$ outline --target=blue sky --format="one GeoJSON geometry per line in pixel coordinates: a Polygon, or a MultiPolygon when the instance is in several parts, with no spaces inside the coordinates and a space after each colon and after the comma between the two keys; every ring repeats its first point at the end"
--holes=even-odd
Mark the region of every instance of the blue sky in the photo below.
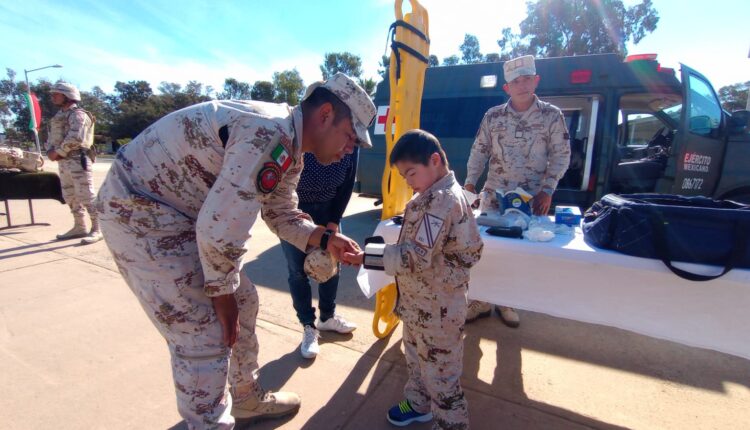
{"type": "MultiPolygon", "coordinates": [[[[378,61],[384,52],[388,27],[394,19],[394,2],[390,0],[306,0],[248,1],[88,0],[8,0],[0,4],[0,39],[3,45],[0,66],[14,69],[23,80],[23,70],[59,63],[65,67],[31,73],[30,78],[65,79],[86,90],[96,85],[110,93],[116,81],[147,80],[155,90],[162,81],[184,84],[191,78],[220,90],[226,76],[245,81],[270,80],[273,72],[298,68],[306,84],[321,78],[319,68],[325,52],[349,51],[362,57],[366,77],[377,77],[378,61]]],[[[750,79],[750,24],[750,4],[745,0],[718,0],[710,2],[689,2],[673,0],[653,0],[661,18],[657,30],[636,46],[630,46],[630,53],[656,52],[663,65],[676,68],[682,62],[702,72],[717,87],[750,79]]],[[[457,53],[466,32],[478,36],[483,53],[496,52],[501,29],[508,26],[515,29],[525,16],[525,1],[473,0],[451,1],[423,0],[430,15],[431,52],[441,58],[457,53]]],[[[636,2],[625,0],[626,6],[636,2]]]]}

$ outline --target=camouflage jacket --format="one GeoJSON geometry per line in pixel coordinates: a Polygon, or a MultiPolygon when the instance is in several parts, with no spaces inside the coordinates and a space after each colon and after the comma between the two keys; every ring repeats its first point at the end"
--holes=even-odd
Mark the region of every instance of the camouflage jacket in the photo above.
{"type": "Polygon", "coordinates": [[[424,192],[417,195],[407,204],[398,243],[386,245],[383,257],[385,273],[396,277],[400,295],[399,304],[401,316],[409,303],[419,303],[421,298],[429,301],[441,294],[453,294],[458,289],[465,289],[469,281],[469,269],[480,260],[483,245],[476,222],[469,204],[464,195],[452,172],[439,180],[424,192]]]}
{"type": "Polygon", "coordinates": [[[64,157],[71,151],[80,150],[86,150],[92,147],[94,139],[94,128],[95,120],[92,114],[74,104],[66,109],[60,109],[49,122],[47,146],[48,150],[54,149],[60,155],[64,157]]]}
{"type": "Polygon", "coordinates": [[[274,233],[302,250],[306,250],[309,237],[315,226],[310,217],[296,208],[298,201],[295,190],[304,164],[301,150],[302,114],[300,109],[269,103],[225,100],[201,103],[170,114],[148,128],[119,151],[116,160],[131,191],[170,206],[195,221],[195,231],[207,294],[211,296],[233,293],[239,285],[239,273],[252,227],[260,210],[264,220],[274,233]]]}
{"type": "Polygon", "coordinates": [[[558,108],[548,103],[541,101],[535,96],[534,104],[525,112],[516,112],[508,103],[491,108],[484,116],[472,147],[468,162],[466,183],[475,186],[489,159],[489,169],[484,189],[508,191],[520,187],[533,195],[542,190],[551,195],[568,167],[570,159],[570,150],[569,137],[562,113],[558,108]]]}

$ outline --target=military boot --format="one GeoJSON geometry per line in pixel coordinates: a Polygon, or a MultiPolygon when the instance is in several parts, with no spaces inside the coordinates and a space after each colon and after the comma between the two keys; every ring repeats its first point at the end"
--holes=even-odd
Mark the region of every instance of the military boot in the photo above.
{"type": "Polygon", "coordinates": [[[492,311],[492,307],[489,303],[473,300],[469,302],[467,309],[467,313],[465,322],[470,323],[480,318],[490,317],[492,311]]]}
{"type": "Polygon", "coordinates": [[[86,229],[83,216],[77,217],[74,218],[74,227],[65,233],[56,235],[56,240],[65,240],[84,237],[87,236],[88,233],[86,229]]]}
{"type": "Polygon", "coordinates": [[[102,233],[101,232],[99,226],[98,218],[91,216],[92,226],[89,232],[81,241],[81,245],[87,245],[95,243],[103,239],[102,233]]]}
{"type": "Polygon", "coordinates": [[[257,419],[281,417],[290,414],[295,413],[300,408],[301,400],[297,394],[290,392],[268,392],[262,391],[259,393],[253,393],[244,399],[239,399],[233,402],[231,414],[236,418],[241,419],[246,419],[253,418],[257,419]]]}

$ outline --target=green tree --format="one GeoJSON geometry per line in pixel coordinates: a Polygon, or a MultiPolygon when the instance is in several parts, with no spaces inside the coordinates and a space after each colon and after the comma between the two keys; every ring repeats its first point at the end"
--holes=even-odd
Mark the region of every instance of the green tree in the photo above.
{"type": "Polygon", "coordinates": [[[388,79],[388,69],[390,61],[390,57],[385,55],[383,55],[380,60],[379,65],[378,74],[384,79],[388,79]]]}
{"type": "Polygon", "coordinates": [[[371,97],[374,95],[376,87],[376,83],[374,79],[370,78],[366,78],[368,79],[358,79],[358,84],[364,89],[367,94],[371,97]]]}
{"type": "Polygon", "coordinates": [[[539,57],[549,57],[604,53],[616,53],[624,57],[627,53],[626,44],[629,40],[636,44],[656,29],[659,17],[650,0],[643,0],[638,4],[629,7],[625,7],[622,0],[536,0],[527,2],[527,16],[520,24],[520,34],[513,34],[509,28],[502,29],[503,37],[498,41],[503,59],[525,54],[529,54],[539,57]]]}
{"type": "Polygon", "coordinates": [[[718,91],[718,95],[724,109],[730,112],[747,109],[748,91],[750,91],[750,81],[746,81],[722,87],[718,91]]]}
{"type": "Polygon", "coordinates": [[[269,102],[273,102],[275,95],[275,88],[273,82],[265,81],[256,81],[253,85],[250,94],[251,99],[254,100],[269,102]]]}
{"type": "Polygon", "coordinates": [[[117,104],[124,103],[141,103],[147,100],[153,93],[149,83],[146,81],[140,80],[142,81],[131,81],[127,82],[117,81],[114,88],[117,94],[115,95],[117,104]]]}
{"type": "Polygon", "coordinates": [[[353,78],[359,78],[362,73],[362,62],[360,57],[348,52],[342,52],[338,53],[325,53],[324,62],[320,67],[321,72],[324,80],[326,80],[332,76],[339,72],[343,73],[353,78]]]}
{"type": "Polygon", "coordinates": [[[435,55],[429,55],[428,60],[428,67],[435,67],[439,66],[439,58],[435,55]]]}
{"type": "Polygon", "coordinates": [[[181,84],[162,81],[158,88],[159,92],[165,95],[170,95],[174,96],[180,93],[182,88],[181,84]]]}
{"type": "Polygon", "coordinates": [[[218,99],[227,99],[246,100],[251,99],[251,92],[252,88],[249,83],[240,81],[234,78],[226,78],[223,86],[224,90],[223,92],[218,94],[218,99]]]}
{"type": "Polygon", "coordinates": [[[273,75],[273,80],[275,95],[275,101],[280,102],[284,102],[290,105],[298,105],[303,93],[305,87],[302,79],[299,73],[296,69],[279,72],[275,72],[273,75]]]}
{"type": "Polygon", "coordinates": [[[470,34],[466,34],[463,42],[459,48],[462,54],[461,58],[464,64],[472,64],[479,63],[483,61],[484,57],[481,53],[478,38],[475,36],[470,34]]]}
{"type": "Polygon", "coordinates": [[[92,113],[96,119],[96,124],[95,131],[96,135],[109,136],[112,123],[114,119],[114,111],[112,107],[109,103],[109,99],[106,93],[100,87],[96,86],[90,91],[81,91],[81,107],[92,113]]]}
{"type": "Polygon", "coordinates": [[[460,58],[456,55],[451,55],[453,56],[445,57],[443,60],[443,66],[451,66],[459,64],[460,58]]]}
{"type": "Polygon", "coordinates": [[[489,63],[496,62],[500,62],[501,60],[500,54],[496,53],[489,53],[485,55],[484,62],[489,63]]]}

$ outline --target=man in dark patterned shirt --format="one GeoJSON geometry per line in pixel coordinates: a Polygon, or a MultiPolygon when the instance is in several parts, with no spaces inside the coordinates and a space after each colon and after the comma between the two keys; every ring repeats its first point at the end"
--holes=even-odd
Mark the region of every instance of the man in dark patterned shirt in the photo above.
{"type": "MultiPolygon", "coordinates": [[[[312,154],[304,154],[304,166],[297,189],[299,200],[299,209],[310,215],[315,223],[335,232],[340,232],[341,219],[351,196],[355,180],[358,156],[358,147],[354,152],[345,156],[341,161],[327,165],[320,164],[312,154]]],[[[356,324],[347,321],[335,312],[337,291],[339,279],[338,270],[332,278],[318,284],[320,319],[315,322],[315,309],[312,305],[312,298],[310,282],[304,269],[305,253],[290,243],[282,240],[281,244],[287,260],[289,272],[288,280],[294,308],[303,327],[303,339],[299,349],[303,358],[315,358],[319,352],[319,330],[349,333],[356,329],[356,324]]]]}

